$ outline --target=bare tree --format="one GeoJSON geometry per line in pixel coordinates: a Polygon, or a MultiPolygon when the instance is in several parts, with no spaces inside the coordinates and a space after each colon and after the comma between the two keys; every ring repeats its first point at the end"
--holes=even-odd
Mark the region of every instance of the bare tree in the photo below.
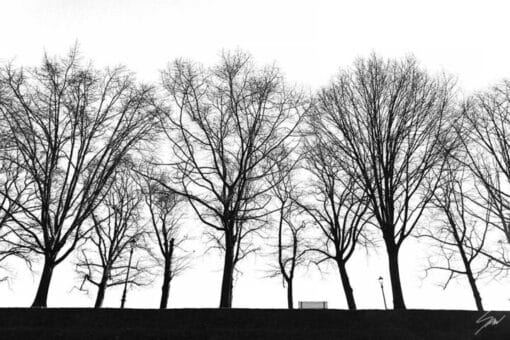
{"type": "Polygon", "coordinates": [[[224,263],[220,307],[230,308],[232,304],[233,275],[236,263],[254,250],[248,239],[266,223],[271,186],[266,179],[272,172],[277,171],[276,165],[288,155],[278,152],[279,148],[289,143],[306,108],[306,97],[284,86],[280,72],[273,66],[258,69],[253,66],[249,56],[240,52],[223,54],[221,61],[216,67],[205,69],[190,62],[177,61],[163,75],[163,82],[175,110],[175,114],[169,114],[165,132],[172,143],[176,161],[172,165],[177,175],[171,189],[186,197],[200,220],[214,231],[213,235],[224,254],[224,263]]]}
{"type": "Polygon", "coordinates": [[[475,186],[477,191],[476,198],[478,218],[493,227],[496,232],[482,251],[485,256],[489,258],[500,274],[508,273],[510,266],[510,258],[508,254],[510,250],[510,197],[508,190],[510,183],[510,81],[506,80],[488,90],[477,94],[467,101],[464,107],[462,124],[459,124],[458,132],[464,147],[466,157],[458,160],[469,168],[476,178],[475,186]]]}
{"type": "Polygon", "coordinates": [[[315,114],[311,120],[327,144],[336,151],[339,160],[345,160],[344,171],[355,181],[354,185],[362,189],[367,196],[371,211],[382,233],[388,256],[394,309],[406,309],[401,286],[398,258],[400,247],[416,226],[437,185],[444,162],[443,153],[449,132],[448,116],[452,102],[452,81],[444,78],[433,78],[419,68],[413,57],[400,61],[391,60],[385,61],[373,55],[366,59],[359,59],[351,70],[342,71],[330,85],[318,94],[315,114]]]}
{"type": "Polygon", "coordinates": [[[45,258],[39,286],[33,303],[34,307],[46,307],[51,277],[56,266],[70,255],[87,231],[81,227],[99,202],[109,183],[109,179],[117,166],[137,144],[154,131],[156,110],[152,98],[153,88],[136,84],[133,76],[121,68],[99,71],[89,66],[82,66],[75,49],[65,58],[61,59],[45,57],[39,68],[19,69],[7,64],[1,71],[0,78],[4,94],[0,107],[0,116],[6,123],[14,145],[21,155],[21,160],[17,164],[23,171],[38,202],[39,210],[34,213],[22,205],[24,216],[15,220],[21,228],[17,233],[18,245],[45,258]]]}
{"type": "Polygon", "coordinates": [[[365,193],[357,188],[354,180],[344,172],[339,162],[345,162],[345,160],[338,160],[336,154],[332,154],[322,140],[320,135],[316,135],[312,140],[308,140],[303,151],[304,157],[304,166],[311,177],[307,186],[308,190],[296,201],[303,212],[311,218],[313,223],[320,231],[319,242],[308,249],[320,257],[315,262],[319,265],[326,261],[333,260],[337,266],[349,310],[356,310],[356,305],[352,288],[346,266],[359,243],[365,246],[372,243],[365,228],[370,218],[368,210],[368,202],[365,193]]]}
{"type": "Polygon", "coordinates": [[[278,208],[277,212],[278,216],[277,242],[274,247],[277,259],[277,265],[272,268],[269,273],[270,277],[280,276],[287,291],[287,304],[289,309],[294,309],[294,295],[293,293],[295,270],[306,263],[306,254],[305,233],[307,224],[300,218],[298,208],[294,200],[298,194],[296,185],[293,178],[297,161],[289,159],[285,162],[278,164],[279,171],[272,174],[270,180],[273,186],[272,192],[276,199],[278,208]]]}
{"type": "Polygon", "coordinates": [[[140,286],[150,282],[148,277],[150,265],[146,258],[148,254],[146,240],[147,235],[143,224],[142,211],[143,198],[127,170],[117,171],[112,179],[113,183],[101,204],[97,206],[91,214],[92,230],[87,237],[87,243],[82,247],[76,268],[80,277],[96,286],[98,290],[95,303],[95,309],[102,306],[107,288],[124,284],[129,270],[128,283],[140,286]],[[143,256],[138,256],[133,265],[130,260],[132,250],[145,252],[145,262],[143,256]]]}
{"type": "Polygon", "coordinates": [[[187,237],[182,231],[182,224],[181,220],[184,214],[181,210],[184,208],[185,198],[168,189],[159,183],[169,183],[163,174],[157,174],[156,169],[150,168],[144,173],[150,176],[141,176],[139,183],[150,217],[150,224],[152,228],[152,235],[155,240],[157,251],[152,251],[157,264],[163,269],[163,276],[162,291],[160,305],[161,309],[167,308],[169,297],[171,281],[177,276],[181,274],[189,265],[189,253],[184,252],[181,248],[187,237]],[[149,178],[158,178],[158,180],[152,180],[149,178]]]}
{"type": "Polygon", "coordinates": [[[476,281],[485,273],[490,261],[483,261],[483,251],[490,228],[487,222],[478,218],[478,214],[473,214],[473,209],[477,210],[477,205],[473,203],[473,198],[477,195],[468,169],[452,159],[450,159],[444,173],[442,182],[435,193],[432,202],[441,215],[438,227],[431,226],[422,228],[418,237],[427,238],[433,241],[432,246],[437,250],[429,259],[429,266],[426,271],[433,270],[446,271],[450,274],[442,287],[446,288],[452,279],[461,276],[467,278],[478,310],[483,311],[482,299],[476,281]],[[439,257],[438,262],[430,259],[434,257],[439,257]]]}

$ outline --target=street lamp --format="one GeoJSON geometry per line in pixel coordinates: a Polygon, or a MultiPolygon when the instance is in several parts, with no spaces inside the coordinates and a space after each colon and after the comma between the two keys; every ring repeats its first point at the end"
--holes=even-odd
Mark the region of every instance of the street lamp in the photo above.
{"type": "Polygon", "coordinates": [[[381,275],[378,279],[381,289],[382,293],[382,295],[384,303],[385,310],[389,309],[387,307],[387,305],[385,295],[384,289],[383,286],[383,278],[381,275]]]}
{"type": "Polygon", "coordinates": [[[134,238],[129,241],[131,249],[130,250],[130,254],[129,258],[127,271],[125,280],[123,294],[121,300],[121,304],[120,308],[123,309],[125,305],[127,291],[127,287],[128,283],[130,270],[133,252],[134,248],[136,244],[136,240],[134,238]]]}

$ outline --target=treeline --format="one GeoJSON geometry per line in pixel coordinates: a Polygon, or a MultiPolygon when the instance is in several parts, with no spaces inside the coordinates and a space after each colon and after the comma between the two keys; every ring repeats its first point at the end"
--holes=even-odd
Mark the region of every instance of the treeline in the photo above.
{"type": "Polygon", "coordinates": [[[101,307],[107,288],[120,285],[143,285],[162,279],[161,309],[167,306],[172,279],[194,262],[187,245],[188,228],[199,228],[224,257],[220,307],[232,307],[233,275],[239,262],[251,254],[271,253],[274,265],[269,275],[281,277],[287,289],[288,308],[293,308],[293,285],[296,269],[312,264],[332,263],[337,267],[348,308],[356,310],[356,301],[346,265],[357,250],[383,245],[387,255],[394,309],[406,309],[400,278],[399,252],[405,241],[414,236],[429,245],[429,270],[447,271],[446,287],[452,278],[463,278],[470,285],[477,309],[484,310],[477,283],[484,275],[493,277],[506,275],[510,266],[510,119],[510,81],[462,99],[452,76],[432,76],[412,58],[386,60],[374,55],[356,60],[350,68],[342,69],[327,86],[312,94],[288,84],[276,66],[257,67],[246,52],[223,52],[218,63],[210,67],[180,59],[167,66],[157,84],[142,84],[125,68],[96,69],[73,49],[68,56],[51,58],[45,55],[41,66],[21,68],[8,63],[1,66],[0,83],[0,267],[13,256],[24,260],[31,269],[34,262],[44,262],[33,307],[45,307],[54,270],[67,258],[74,258],[82,290],[85,285],[97,287],[96,307],[101,307]],[[197,223],[183,223],[186,210],[197,223]]]}

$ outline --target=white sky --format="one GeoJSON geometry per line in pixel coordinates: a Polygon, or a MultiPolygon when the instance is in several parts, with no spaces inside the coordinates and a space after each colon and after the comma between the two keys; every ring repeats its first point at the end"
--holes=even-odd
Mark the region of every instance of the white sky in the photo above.
{"type": "MultiPolygon", "coordinates": [[[[251,52],[258,63],[276,62],[292,82],[315,89],[326,84],[339,68],[350,65],[354,58],[374,51],[385,57],[400,57],[412,52],[424,66],[433,71],[444,70],[457,76],[462,89],[468,93],[510,75],[509,15],[510,2],[483,0],[381,1],[259,0],[255,1],[201,0],[116,0],[1,0],[0,5],[0,61],[14,60],[18,65],[34,65],[40,61],[44,50],[51,54],[63,54],[78,40],[84,56],[100,66],[124,64],[146,81],[158,81],[158,70],[177,57],[185,57],[208,63],[214,62],[222,48],[240,48],[251,52]]],[[[425,253],[412,241],[403,247],[400,259],[404,295],[408,308],[439,308],[472,309],[475,303],[466,282],[462,281],[444,291],[433,284],[437,280],[422,280],[425,253]]],[[[204,256],[194,260],[194,268],[174,281],[170,295],[170,307],[218,307],[222,259],[214,256],[204,256]]],[[[286,306],[285,293],[280,280],[264,278],[265,259],[253,258],[242,265],[245,274],[237,280],[234,290],[234,307],[281,308],[286,306]]],[[[358,308],[382,308],[382,300],[377,280],[380,274],[386,278],[387,298],[391,301],[386,259],[383,248],[378,255],[368,259],[360,252],[349,268],[358,308]]],[[[295,300],[328,300],[330,308],[347,308],[337,272],[332,268],[331,274],[322,276],[312,269],[296,279],[295,300]]],[[[76,285],[70,259],[55,271],[49,297],[49,306],[89,306],[94,302],[95,290],[88,295],[70,289],[76,285]]],[[[14,262],[18,275],[9,286],[0,284],[0,306],[28,306],[32,302],[39,277],[14,262]]],[[[484,305],[489,309],[510,309],[510,295],[503,282],[480,286],[484,305]]],[[[161,282],[156,281],[155,286],[129,292],[127,307],[158,307],[161,282]]],[[[119,306],[120,290],[107,291],[105,306],[119,306]]]]}

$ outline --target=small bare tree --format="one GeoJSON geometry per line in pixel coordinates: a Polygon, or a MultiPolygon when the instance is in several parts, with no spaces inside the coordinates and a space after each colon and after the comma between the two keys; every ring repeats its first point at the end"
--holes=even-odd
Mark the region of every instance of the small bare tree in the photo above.
{"type": "Polygon", "coordinates": [[[298,268],[306,263],[306,250],[305,239],[306,223],[300,219],[298,208],[294,201],[297,195],[297,189],[293,179],[297,161],[289,160],[278,165],[279,171],[273,174],[270,180],[273,185],[272,192],[276,199],[278,217],[277,242],[274,246],[277,263],[269,272],[270,277],[280,276],[287,291],[287,305],[289,309],[294,309],[294,295],[293,293],[295,272],[298,268]]]}
{"type": "Polygon", "coordinates": [[[211,233],[224,255],[224,263],[220,307],[230,308],[232,304],[233,274],[237,262],[255,250],[250,239],[266,222],[269,209],[271,186],[266,179],[277,170],[276,165],[284,160],[287,155],[278,153],[279,147],[289,144],[298,124],[308,107],[304,96],[286,87],[279,71],[276,67],[254,68],[249,55],[239,53],[223,53],[221,61],[216,67],[205,69],[190,62],[177,61],[163,74],[163,82],[175,111],[167,116],[166,133],[173,146],[175,161],[172,165],[176,173],[175,179],[170,189],[186,197],[200,220],[215,232],[211,233]]]}
{"type": "Polygon", "coordinates": [[[425,270],[441,270],[450,273],[443,286],[447,287],[451,280],[457,277],[464,277],[468,280],[478,310],[483,311],[482,299],[476,281],[485,273],[490,262],[483,258],[483,252],[489,230],[489,224],[479,218],[477,213],[473,213],[478,207],[473,202],[477,194],[469,170],[450,158],[440,185],[434,194],[433,205],[440,214],[438,227],[431,225],[422,228],[418,237],[425,238],[432,240],[432,247],[437,251],[429,259],[429,267],[425,270]],[[437,260],[430,260],[434,258],[440,258],[437,260]]]}
{"type": "Polygon", "coordinates": [[[92,231],[88,234],[86,243],[81,249],[76,266],[77,271],[82,280],[87,281],[97,287],[97,292],[95,304],[95,309],[102,306],[107,288],[116,286],[128,283],[138,286],[148,284],[150,281],[148,276],[150,264],[147,260],[146,238],[147,234],[144,228],[141,209],[142,209],[143,197],[137,189],[136,184],[130,177],[128,171],[117,171],[112,179],[113,183],[106,194],[104,200],[96,207],[91,215],[92,225],[92,231]],[[136,257],[133,264],[131,258],[133,250],[145,253],[145,259],[143,254],[136,257]]]}
{"type": "Polygon", "coordinates": [[[145,203],[149,211],[150,219],[152,230],[150,234],[155,241],[156,247],[156,251],[151,251],[156,262],[163,270],[163,275],[162,291],[160,305],[161,309],[167,308],[169,297],[171,281],[177,276],[181,274],[189,265],[189,253],[184,252],[181,248],[187,237],[182,230],[182,224],[181,220],[184,214],[182,210],[184,208],[185,198],[167,189],[166,186],[159,184],[168,182],[164,175],[158,174],[154,168],[147,168],[150,169],[144,172],[150,176],[141,176],[139,182],[145,203]],[[152,180],[149,178],[158,178],[158,180],[152,180]]]}
{"type": "MultiPolygon", "coordinates": [[[[69,256],[86,234],[82,225],[100,201],[102,193],[106,192],[112,175],[120,162],[142,141],[154,131],[156,110],[153,104],[153,88],[137,84],[132,76],[122,68],[108,69],[102,72],[80,63],[75,48],[67,57],[61,59],[44,57],[41,67],[25,69],[16,68],[11,65],[4,66],[0,73],[0,82],[3,94],[0,104],[0,119],[6,123],[13,145],[20,154],[20,161],[15,164],[23,171],[23,179],[30,183],[29,191],[34,192],[39,209],[35,213],[22,206],[23,218],[17,218],[16,222],[20,229],[16,234],[17,238],[16,245],[45,258],[38,290],[33,303],[34,307],[45,307],[54,268],[69,256]]],[[[2,197],[9,196],[3,191],[2,197]]]]}
{"type": "Polygon", "coordinates": [[[391,60],[385,61],[373,55],[366,59],[359,59],[351,70],[342,71],[330,85],[318,94],[315,112],[311,121],[329,147],[334,148],[339,164],[345,161],[344,171],[354,180],[354,186],[360,188],[367,197],[370,209],[382,233],[388,256],[394,308],[405,309],[400,277],[398,257],[401,246],[417,225],[437,186],[444,163],[443,151],[450,131],[448,115],[452,106],[452,80],[431,77],[419,67],[413,57],[401,61],[391,60]]]}
{"type": "Polygon", "coordinates": [[[367,197],[363,191],[356,187],[355,181],[343,170],[339,163],[345,160],[338,160],[336,154],[332,154],[330,150],[319,135],[312,136],[305,145],[303,152],[304,156],[304,166],[310,177],[307,187],[307,191],[296,201],[303,212],[310,217],[313,223],[320,230],[319,242],[308,248],[319,257],[315,262],[319,265],[324,262],[331,260],[335,262],[339,271],[340,277],[348,307],[351,311],[356,309],[356,304],[346,265],[359,244],[366,246],[371,243],[370,238],[365,228],[370,218],[367,197]]]}
{"type": "Polygon", "coordinates": [[[510,81],[506,80],[486,91],[480,92],[468,100],[464,107],[462,124],[459,124],[458,132],[464,147],[466,156],[458,160],[468,167],[476,178],[475,186],[477,193],[475,202],[478,206],[477,213],[480,220],[490,225],[494,230],[494,236],[487,242],[486,247],[482,250],[483,254],[491,260],[493,268],[498,274],[507,274],[510,269],[510,196],[509,191],[510,183],[510,81]]]}

